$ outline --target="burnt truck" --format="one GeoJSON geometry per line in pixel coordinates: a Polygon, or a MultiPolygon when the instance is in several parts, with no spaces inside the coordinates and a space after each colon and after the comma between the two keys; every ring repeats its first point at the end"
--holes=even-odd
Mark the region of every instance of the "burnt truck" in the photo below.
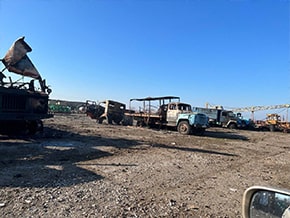
{"type": "Polygon", "coordinates": [[[4,57],[1,61],[4,66],[0,72],[0,129],[1,133],[24,131],[28,133],[33,134],[43,129],[42,119],[50,118],[54,115],[48,114],[48,100],[51,89],[46,85],[46,81],[42,79],[39,73],[27,55],[27,53],[32,51],[31,47],[24,41],[24,37],[21,37],[14,42],[4,57]],[[9,72],[15,73],[11,75],[9,72]],[[20,76],[20,78],[16,78],[20,76]]]}
{"type": "Polygon", "coordinates": [[[96,103],[96,101],[87,100],[86,103],[85,108],[85,112],[90,118],[94,119],[100,124],[114,124],[118,125],[122,124],[123,125],[132,125],[133,121],[131,117],[125,116],[127,115],[124,114],[129,112],[130,111],[126,109],[126,105],[123,103],[111,100],[105,100],[98,103],[96,103]]]}
{"type": "Polygon", "coordinates": [[[248,124],[240,117],[242,116],[237,116],[233,111],[225,110],[222,107],[212,108],[193,107],[191,111],[198,113],[203,113],[207,115],[209,119],[209,125],[213,127],[222,127],[226,128],[235,129],[239,128],[240,129],[244,129],[248,128],[248,124]]]}
{"type": "Polygon", "coordinates": [[[136,122],[136,126],[163,127],[172,127],[178,130],[179,133],[185,135],[194,134],[199,135],[203,135],[205,131],[208,127],[208,117],[204,114],[200,113],[192,112],[191,105],[185,103],[181,103],[179,97],[173,96],[167,96],[163,97],[153,97],[130,99],[130,113],[126,113],[127,116],[131,116],[136,122]],[[141,102],[142,106],[137,111],[132,109],[133,102],[141,102]]]}

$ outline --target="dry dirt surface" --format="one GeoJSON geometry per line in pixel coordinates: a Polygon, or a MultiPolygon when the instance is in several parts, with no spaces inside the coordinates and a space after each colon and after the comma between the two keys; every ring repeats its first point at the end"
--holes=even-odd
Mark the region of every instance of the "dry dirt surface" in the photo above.
{"type": "Polygon", "coordinates": [[[260,132],[214,128],[208,129],[204,136],[183,136],[174,131],[149,129],[130,126],[104,125],[100,124],[83,115],[57,115],[53,118],[44,121],[44,132],[31,137],[14,137],[0,136],[0,217],[242,217],[241,207],[242,197],[244,190],[253,185],[264,185],[290,189],[290,134],[265,132],[260,132]]]}

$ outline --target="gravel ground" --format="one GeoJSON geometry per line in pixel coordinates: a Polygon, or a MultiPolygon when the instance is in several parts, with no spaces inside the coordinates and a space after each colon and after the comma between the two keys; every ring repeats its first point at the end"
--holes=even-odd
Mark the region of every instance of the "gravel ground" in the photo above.
{"type": "Polygon", "coordinates": [[[183,136],[174,131],[157,130],[127,126],[102,125],[83,115],[56,115],[55,117],[44,121],[45,128],[43,133],[30,137],[14,137],[0,136],[0,217],[241,217],[242,197],[244,190],[253,185],[264,185],[290,189],[289,175],[290,169],[290,134],[266,132],[260,132],[214,128],[208,129],[204,136],[183,136]]]}

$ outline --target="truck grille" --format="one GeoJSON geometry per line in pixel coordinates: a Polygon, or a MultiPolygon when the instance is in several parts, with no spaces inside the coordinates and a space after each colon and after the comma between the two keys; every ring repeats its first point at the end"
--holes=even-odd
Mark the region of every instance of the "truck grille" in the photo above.
{"type": "Polygon", "coordinates": [[[25,96],[19,96],[7,95],[3,95],[2,98],[2,111],[5,112],[18,112],[25,111],[26,101],[27,97],[26,99],[25,96]]]}
{"type": "Polygon", "coordinates": [[[207,124],[208,120],[207,121],[207,116],[203,114],[198,113],[197,116],[198,114],[197,119],[197,121],[200,123],[207,124]]]}

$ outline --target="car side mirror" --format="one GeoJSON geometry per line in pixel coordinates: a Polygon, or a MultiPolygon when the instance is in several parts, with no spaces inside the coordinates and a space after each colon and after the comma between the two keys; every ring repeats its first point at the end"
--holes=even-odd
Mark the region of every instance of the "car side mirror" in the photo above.
{"type": "Polygon", "coordinates": [[[263,218],[267,217],[276,218],[290,218],[290,191],[288,190],[272,188],[260,186],[254,186],[249,188],[244,192],[243,199],[243,218],[263,218]]]}

